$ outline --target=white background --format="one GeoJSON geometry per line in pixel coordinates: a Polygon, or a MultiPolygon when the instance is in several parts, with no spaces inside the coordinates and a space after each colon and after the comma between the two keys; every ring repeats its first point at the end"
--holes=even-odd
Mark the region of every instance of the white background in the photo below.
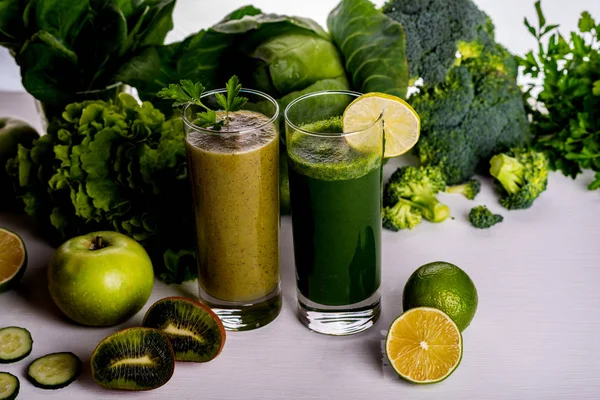
{"type": "MultiPolygon", "coordinates": [[[[87,365],[93,348],[102,338],[120,328],[139,325],[144,312],[154,300],[170,295],[196,296],[196,285],[170,286],[157,282],[150,302],[136,317],[119,327],[97,329],[77,327],[62,317],[47,295],[44,270],[53,250],[34,233],[31,222],[24,218],[0,213],[0,225],[22,234],[29,250],[29,266],[20,289],[0,295],[0,326],[13,325],[28,327],[35,341],[32,356],[20,363],[0,366],[22,379],[22,393],[18,400],[53,399],[257,399],[466,399],[489,400],[512,399],[600,399],[600,341],[598,337],[600,314],[600,192],[588,192],[589,173],[574,181],[555,173],[550,176],[549,187],[530,210],[509,212],[500,208],[489,181],[485,180],[482,194],[473,203],[458,196],[440,195],[441,200],[450,206],[454,218],[436,226],[425,221],[413,231],[384,232],[383,298],[381,319],[371,331],[351,337],[337,338],[317,335],[303,328],[295,317],[294,272],[290,219],[283,218],[281,238],[284,303],[281,315],[270,325],[257,331],[228,334],[226,346],[219,358],[205,365],[177,364],[174,378],[163,388],[143,394],[104,391],[92,382],[87,366],[81,378],[66,389],[52,392],[34,388],[23,379],[26,366],[35,357],[55,351],[75,351],[87,365]],[[464,333],[464,357],[458,370],[442,384],[415,387],[398,379],[384,363],[380,348],[383,331],[401,311],[402,289],[409,275],[421,264],[442,259],[459,265],[472,277],[479,291],[479,308],[471,325],[464,333]],[[481,203],[506,216],[504,222],[484,232],[471,227],[465,219],[470,207],[481,203]]],[[[495,19],[498,40],[515,52],[522,53],[534,44],[522,23],[523,16],[534,17],[533,1],[478,0],[478,4],[495,19]]],[[[179,0],[175,15],[177,28],[170,37],[172,41],[209,25],[246,1],[221,0],[217,1],[179,0]]],[[[329,10],[338,2],[333,0],[253,1],[265,11],[309,16],[323,24],[329,10]]],[[[581,11],[587,9],[600,19],[600,1],[545,1],[547,19],[573,29],[581,11]]],[[[36,124],[37,116],[28,95],[2,93],[0,97],[0,115],[18,115],[36,124]]],[[[19,90],[18,72],[10,59],[0,57],[0,89],[19,90]]],[[[385,167],[388,176],[397,164],[396,160],[385,167]]]]}

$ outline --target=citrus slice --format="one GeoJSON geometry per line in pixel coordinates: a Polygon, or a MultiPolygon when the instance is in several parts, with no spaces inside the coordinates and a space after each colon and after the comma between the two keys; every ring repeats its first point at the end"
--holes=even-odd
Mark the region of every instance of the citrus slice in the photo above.
{"type": "Polygon", "coordinates": [[[6,291],[15,285],[21,278],[25,270],[27,261],[27,255],[25,245],[21,238],[16,234],[5,229],[0,228],[0,293],[6,291]]]}
{"type": "Polygon", "coordinates": [[[399,376],[411,382],[424,384],[440,382],[449,376],[458,366],[462,357],[462,337],[459,329],[449,316],[437,309],[426,307],[418,307],[405,312],[392,323],[386,339],[386,354],[393,368],[399,376]]]}
{"type": "MultiPolygon", "coordinates": [[[[412,149],[419,139],[420,127],[420,119],[417,113],[407,102],[400,98],[392,95],[381,93],[373,92],[361,96],[354,100],[344,111],[342,122],[344,132],[354,132],[366,129],[374,123],[382,115],[385,135],[385,158],[395,157],[403,154],[412,149]]],[[[364,141],[369,140],[368,135],[346,135],[346,140],[352,147],[359,149],[364,145],[364,141]]]]}

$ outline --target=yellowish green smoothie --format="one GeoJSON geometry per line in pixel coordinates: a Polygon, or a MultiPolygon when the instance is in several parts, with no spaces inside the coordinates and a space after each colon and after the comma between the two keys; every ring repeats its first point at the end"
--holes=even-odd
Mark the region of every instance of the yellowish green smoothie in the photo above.
{"type": "Polygon", "coordinates": [[[191,177],[196,220],[197,240],[197,254],[199,270],[199,286],[210,296],[225,301],[240,302],[256,300],[269,294],[277,287],[279,280],[279,179],[278,170],[279,148],[277,128],[264,114],[245,110],[229,113],[230,123],[216,134],[196,131],[189,132],[186,139],[189,170],[191,177]]]}

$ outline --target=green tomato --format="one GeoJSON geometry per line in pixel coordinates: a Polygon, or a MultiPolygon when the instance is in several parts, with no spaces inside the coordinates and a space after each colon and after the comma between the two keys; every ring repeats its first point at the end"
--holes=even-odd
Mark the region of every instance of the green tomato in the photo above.
{"type": "Polygon", "coordinates": [[[142,308],[149,298],[153,287],[154,277],[151,260],[143,247],[133,239],[116,232],[95,232],[68,240],[57,249],[50,262],[48,272],[48,283],[51,296],[60,310],[75,322],[90,326],[112,326],[123,322],[133,316],[142,308]]]}

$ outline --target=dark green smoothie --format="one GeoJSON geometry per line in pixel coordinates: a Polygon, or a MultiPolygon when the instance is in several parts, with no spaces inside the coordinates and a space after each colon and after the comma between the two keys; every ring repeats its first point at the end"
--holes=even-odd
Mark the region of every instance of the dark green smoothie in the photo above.
{"type": "MultiPolygon", "coordinates": [[[[310,301],[323,305],[332,306],[355,304],[370,298],[380,287],[381,247],[381,154],[366,154],[352,148],[345,141],[338,138],[327,139],[298,133],[288,136],[289,170],[293,224],[293,232],[298,291],[310,301]]],[[[314,131],[319,128],[326,131],[327,124],[309,127],[314,131]]]]}

